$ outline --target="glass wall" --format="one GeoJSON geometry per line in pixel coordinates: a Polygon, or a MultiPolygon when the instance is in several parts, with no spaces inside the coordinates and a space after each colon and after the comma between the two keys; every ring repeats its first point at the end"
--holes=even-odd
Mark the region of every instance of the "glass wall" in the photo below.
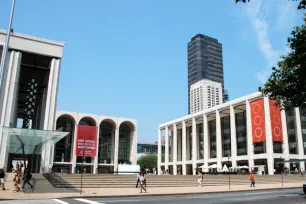
{"type": "Polygon", "coordinates": [[[295,113],[294,109],[292,109],[286,112],[287,132],[288,132],[289,153],[292,154],[298,154],[297,136],[296,132],[296,128],[295,113]]]}
{"type": "Polygon", "coordinates": [[[197,134],[198,138],[197,143],[198,144],[197,151],[198,149],[197,154],[197,159],[204,159],[204,151],[203,147],[204,139],[203,127],[203,123],[199,124],[197,124],[197,134]]]}
{"type": "Polygon", "coordinates": [[[282,153],[282,148],[283,150],[282,146],[282,142],[277,142],[273,141],[273,152],[276,153],[282,153]]]}
{"type": "Polygon", "coordinates": [[[121,164],[130,164],[130,158],[131,140],[131,136],[132,130],[127,123],[123,123],[120,125],[119,132],[119,146],[118,159],[118,163],[121,164]]]}
{"type": "Polygon", "coordinates": [[[306,107],[302,107],[304,108],[300,108],[301,124],[302,133],[304,150],[304,155],[306,155],[306,107]]]}
{"type": "Polygon", "coordinates": [[[208,122],[208,134],[209,138],[210,152],[210,158],[216,158],[216,150],[217,152],[216,147],[216,120],[213,120],[208,122]]]}
{"type": "Polygon", "coordinates": [[[222,146],[222,156],[225,157],[231,156],[231,137],[230,120],[230,116],[225,117],[221,118],[221,128],[222,146]]]}
{"type": "Polygon", "coordinates": [[[247,136],[246,119],[246,113],[244,110],[243,112],[237,113],[235,116],[236,122],[235,120],[236,126],[236,132],[237,150],[237,156],[246,155],[247,155],[247,136]]]}
{"type": "Polygon", "coordinates": [[[115,125],[112,123],[108,121],[104,121],[100,124],[99,139],[98,158],[98,163],[111,164],[113,163],[113,155],[112,155],[114,143],[114,133],[115,125]]]}
{"type": "Polygon", "coordinates": [[[187,139],[186,145],[187,149],[186,154],[187,152],[186,159],[187,160],[191,160],[192,156],[192,126],[186,127],[187,130],[186,131],[186,141],[187,139]]]}
{"type": "Polygon", "coordinates": [[[75,124],[73,119],[67,116],[62,116],[58,118],[56,125],[56,129],[61,129],[61,131],[65,132],[69,132],[69,134],[65,137],[55,144],[54,149],[54,162],[69,162],[71,161],[72,143],[72,136],[73,138],[75,124]]]}
{"type": "Polygon", "coordinates": [[[169,162],[173,162],[173,151],[172,153],[173,149],[172,147],[173,147],[172,139],[173,137],[173,131],[169,131],[168,136],[169,151],[169,162]]]}
{"type": "Polygon", "coordinates": [[[182,129],[177,129],[177,161],[182,161],[182,129]]]}

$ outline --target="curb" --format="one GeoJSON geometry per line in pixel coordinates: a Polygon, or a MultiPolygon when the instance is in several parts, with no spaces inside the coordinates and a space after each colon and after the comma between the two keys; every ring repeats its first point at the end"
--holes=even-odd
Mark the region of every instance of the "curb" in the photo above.
{"type": "Polygon", "coordinates": [[[142,194],[130,195],[87,195],[89,196],[84,195],[80,195],[66,196],[62,197],[50,198],[36,199],[32,197],[28,199],[27,198],[21,199],[4,199],[0,198],[0,201],[19,200],[36,200],[55,199],[61,199],[80,198],[116,198],[129,197],[127,198],[134,197],[145,197],[152,196],[150,197],[161,196],[169,196],[180,195],[178,196],[187,195],[215,194],[228,193],[247,192],[266,191],[281,190],[292,189],[296,189],[301,188],[301,193],[302,191],[302,187],[278,187],[276,188],[259,189],[255,189],[249,190],[251,189],[239,190],[225,190],[214,192],[201,192],[181,193],[173,193],[163,194],[159,193],[153,194],[145,194],[147,193],[142,194]]]}

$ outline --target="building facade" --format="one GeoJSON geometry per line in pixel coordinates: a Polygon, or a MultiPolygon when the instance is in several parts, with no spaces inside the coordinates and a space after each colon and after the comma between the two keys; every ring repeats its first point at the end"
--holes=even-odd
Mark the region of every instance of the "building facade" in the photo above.
{"type": "Polygon", "coordinates": [[[260,92],[236,99],[214,107],[204,111],[189,115],[159,125],[158,132],[158,170],[168,169],[170,173],[176,175],[179,168],[183,175],[190,174],[195,174],[196,168],[202,165],[208,166],[214,164],[221,166],[225,164],[229,167],[234,167],[246,165],[250,167],[262,165],[265,167],[265,173],[271,175],[275,173],[280,173],[285,167],[291,170],[300,169],[305,169],[306,149],[306,108],[294,108],[286,112],[273,105],[273,101],[266,97],[262,97],[260,92]],[[165,158],[162,158],[161,149],[161,137],[166,136],[165,149],[165,158]],[[170,135],[174,140],[168,140],[170,135]]]}
{"type": "Polygon", "coordinates": [[[222,87],[221,83],[216,82],[209,80],[203,79],[191,85],[190,92],[190,112],[191,114],[199,112],[223,103],[223,94],[222,87]]]}
{"type": "Polygon", "coordinates": [[[62,171],[74,173],[74,172],[78,172],[82,164],[82,157],[76,154],[78,145],[76,140],[80,137],[79,128],[83,126],[91,126],[97,129],[97,130],[94,134],[96,149],[95,155],[91,157],[85,157],[85,163],[83,164],[87,170],[86,172],[95,173],[110,173],[118,171],[118,164],[136,164],[137,162],[136,150],[137,142],[137,121],[134,119],[123,118],[100,115],[61,111],[56,111],[56,129],[61,131],[70,132],[67,136],[55,144],[53,148],[54,149],[53,160],[53,171],[58,172],[62,171]]]}
{"type": "MultiPolygon", "coordinates": [[[[13,32],[11,35],[6,63],[4,68],[1,86],[0,103],[0,168],[4,168],[9,173],[12,169],[12,164],[18,161],[28,165],[33,173],[40,173],[52,171],[59,172],[79,172],[84,157],[85,172],[96,173],[116,172],[119,164],[136,164],[137,130],[137,121],[134,119],[61,111],[56,110],[58,87],[62,56],[65,43],[61,43],[13,32]]],[[[2,51],[6,36],[6,31],[0,29],[0,51],[2,51]]]]}
{"type": "MultiPolygon", "coordinates": [[[[222,84],[222,88],[224,88],[223,62],[222,51],[222,44],[217,41],[219,40],[200,34],[196,34],[191,40],[188,44],[188,113],[190,113],[190,89],[191,85],[203,79],[206,79],[217,82],[222,84]]],[[[228,97],[223,98],[229,98],[228,97]]]]}

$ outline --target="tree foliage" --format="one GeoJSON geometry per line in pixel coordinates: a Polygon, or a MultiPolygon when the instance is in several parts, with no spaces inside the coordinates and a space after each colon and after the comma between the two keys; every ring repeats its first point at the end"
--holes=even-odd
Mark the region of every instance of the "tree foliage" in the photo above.
{"type": "MultiPolygon", "coordinates": [[[[298,9],[306,9],[306,0],[300,0],[300,2],[297,8],[298,9]]],[[[247,3],[245,2],[250,2],[250,0],[236,0],[236,3],[240,2],[247,3]]],[[[293,1],[298,1],[296,0],[290,0],[293,1]]]]}
{"type": "Polygon", "coordinates": [[[273,67],[271,76],[265,84],[263,88],[258,89],[265,95],[277,100],[277,105],[285,109],[288,109],[294,107],[305,107],[306,97],[306,14],[304,14],[304,23],[300,26],[295,27],[291,33],[291,35],[288,39],[288,45],[291,51],[285,56],[281,56],[282,60],[278,62],[278,67],[273,67]]]}
{"type": "Polygon", "coordinates": [[[154,154],[150,154],[142,156],[138,159],[137,164],[140,165],[141,169],[148,169],[146,168],[150,169],[157,168],[157,156],[154,154]]]}

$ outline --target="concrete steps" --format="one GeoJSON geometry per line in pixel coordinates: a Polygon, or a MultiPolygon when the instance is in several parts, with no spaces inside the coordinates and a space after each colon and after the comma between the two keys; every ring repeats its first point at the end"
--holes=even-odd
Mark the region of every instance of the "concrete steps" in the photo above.
{"type": "MultiPolygon", "coordinates": [[[[125,175],[103,174],[83,174],[82,188],[135,188],[137,179],[136,175],[125,175]]],[[[192,175],[184,176],[180,176],[164,175],[160,176],[152,175],[147,175],[147,187],[188,187],[197,186],[197,177],[192,175]]],[[[51,174],[46,174],[44,175],[54,187],[59,188],[81,188],[81,174],[65,174],[59,173],[55,174],[53,173],[51,174]]],[[[203,186],[215,186],[228,185],[228,175],[214,175],[206,176],[206,174],[203,178],[203,186]]],[[[281,175],[276,175],[274,176],[256,176],[256,184],[268,184],[281,183],[281,175]]],[[[231,175],[231,185],[249,185],[249,180],[248,175],[231,175]]],[[[302,178],[294,176],[284,176],[283,181],[287,183],[301,181],[302,178]]]]}

